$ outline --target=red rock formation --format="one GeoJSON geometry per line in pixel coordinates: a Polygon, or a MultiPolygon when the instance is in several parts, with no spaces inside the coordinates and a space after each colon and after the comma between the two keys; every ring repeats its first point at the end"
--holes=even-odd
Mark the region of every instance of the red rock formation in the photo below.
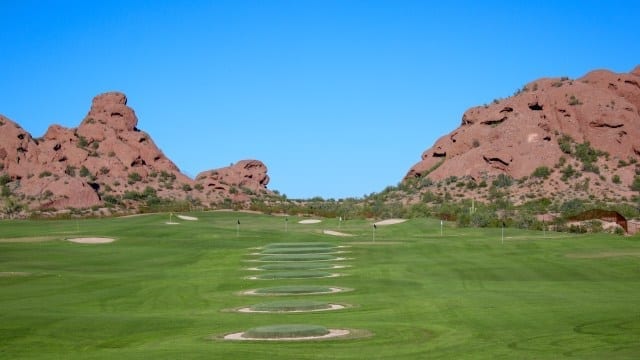
{"type": "MultiPolygon", "coordinates": [[[[552,168],[563,155],[558,139],[567,134],[577,143],[589,142],[591,147],[609,153],[608,160],[598,160],[603,168],[615,169],[619,160],[640,159],[640,66],[628,74],[618,74],[604,70],[594,71],[577,80],[562,78],[543,78],[530,83],[516,95],[487,105],[469,109],[463,114],[461,126],[448,135],[442,137],[422,154],[422,160],[413,166],[406,175],[405,179],[427,176],[433,180],[441,180],[451,176],[466,176],[477,179],[503,174],[518,178],[529,176],[537,167],[544,166],[552,168]]],[[[626,184],[630,183],[633,177],[633,166],[625,169],[616,169],[626,184]]],[[[626,188],[621,186],[616,187],[609,183],[619,193],[626,193],[626,188]]]]}
{"type": "Polygon", "coordinates": [[[269,180],[265,164],[257,160],[242,160],[235,164],[223,168],[202,172],[196,176],[196,182],[203,184],[204,188],[217,192],[238,195],[233,198],[239,200],[245,201],[249,198],[247,193],[266,193],[269,180]],[[233,188],[242,190],[237,193],[233,188]]]}
{"type": "Polygon", "coordinates": [[[210,204],[229,198],[239,201],[249,200],[253,193],[269,193],[266,189],[268,178],[264,164],[256,160],[241,161],[235,166],[218,170],[220,177],[203,175],[202,180],[210,184],[215,183],[223,186],[199,187],[195,181],[182,174],[176,165],[163,154],[148,134],[137,128],[138,120],[133,109],[127,106],[127,96],[118,92],[109,92],[95,97],[87,115],[77,128],[68,129],[58,125],[51,125],[42,139],[36,140],[18,125],[4,117],[0,116],[0,174],[8,174],[14,182],[14,192],[25,197],[32,208],[51,208],[60,209],[68,207],[81,208],[102,205],[104,196],[119,196],[132,191],[143,192],[146,187],[153,187],[159,197],[178,199],[192,198],[210,204]],[[238,189],[246,190],[239,194],[238,189]]]}

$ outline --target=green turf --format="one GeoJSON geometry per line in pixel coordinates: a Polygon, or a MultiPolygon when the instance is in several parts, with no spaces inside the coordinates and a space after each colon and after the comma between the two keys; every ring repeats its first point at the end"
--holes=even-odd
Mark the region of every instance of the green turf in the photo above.
{"type": "Polygon", "coordinates": [[[255,304],[250,306],[249,308],[254,311],[288,312],[297,311],[307,311],[327,309],[331,306],[329,302],[324,302],[308,300],[290,300],[288,301],[278,301],[263,303],[255,304]]]}
{"type": "Polygon", "coordinates": [[[254,276],[258,279],[296,279],[317,278],[328,277],[332,275],[332,273],[323,271],[307,270],[299,270],[295,271],[291,270],[289,271],[283,271],[264,273],[259,274],[254,276]]]}
{"type": "MultiPolygon", "coordinates": [[[[0,221],[0,237],[11,241],[0,240],[0,359],[271,359],[591,359],[636,359],[640,357],[640,238],[605,235],[567,235],[506,229],[503,245],[499,229],[457,229],[446,223],[441,238],[439,220],[414,219],[398,225],[378,226],[374,244],[369,220],[348,220],[339,227],[338,219],[326,219],[320,224],[299,225],[292,222],[285,233],[280,217],[232,212],[193,213],[199,220],[168,226],[168,213],[130,218],[58,221],[0,221]],[[297,314],[295,322],[332,328],[369,330],[374,336],[365,338],[292,343],[221,341],[221,335],[287,322],[287,314],[241,314],[222,310],[238,308],[257,298],[240,293],[256,286],[256,281],[246,280],[248,253],[269,243],[326,242],[350,246],[345,277],[304,280],[312,286],[353,288],[350,292],[303,296],[311,300],[353,304],[350,309],[297,314]],[[80,236],[117,237],[117,242],[99,245],[74,244],[62,239],[80,236]],[[356,235],[347,239],[322,234],[322,229],[333,229],[356,235]],[[243,224],[237,233],[237,219],[243,224]]],[[[277,286],[299,285],[301,280],[277,280],[277,286]]]]}
{"type": "Polygon", "coordinates": [[[256,338],[260,339],[275,338],[296,338],[305,337],[320,336],[328,334],[329,330],[325,327],[317,325],[295,324],[283,324],[281,325],[274,325],[258,327],[247,330],[243,336],[246,338],[256,338]]]}

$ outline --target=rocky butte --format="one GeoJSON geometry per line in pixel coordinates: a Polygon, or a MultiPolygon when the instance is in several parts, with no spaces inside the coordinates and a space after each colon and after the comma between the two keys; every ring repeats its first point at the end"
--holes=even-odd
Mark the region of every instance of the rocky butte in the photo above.
{"type": "Polygon", "coordinates": [[[452,132],[442,137],[422,154],[422,159],[410,169],[404,178],[404,184],[421,183],[441,195],[446,192],[454,196],[488,199],[492,196],[488,188],[492,181],[517,182],[516,186],[510,186],[507,196],[516,204],[539,198],[563,199],[580,198],[594,198],[612,202],[630,200],[637,194],[632,188],[640,173],[640,65],[629,73],[615,73],[605,70],[593,71],[578,79],[560,78],[542,78],[527,84],[510,98],[495,100],[492,104],[471,108],[464,113],[460,126],[452,132]],[[455,186],[435,188],[429,184],[443,182],[455,186]]]}
{"type": "Polygon", "coordinates": [[[272,194],[267,188],[269,180],[266,166],[258,160],[244,160],[228,167],[203,172],[194,180],[183,174],[179,169],[154,143],[151,136],[138,128],[138,120],[133,109],[127,106],[127,98],[122,92],[108,92],[95,97],[88,113],[77,128],[67,128],[57,125],[50,126],[44,136],[36,139],[16,123],[0,114],[0,174],[2,178],[3,196],[26,205],[31,210],[97,207],[111,202],[125,205],[147,198],[177,200],[187,200],[207,206],[223,202],[243,203],[253,198],[272,194]]]}

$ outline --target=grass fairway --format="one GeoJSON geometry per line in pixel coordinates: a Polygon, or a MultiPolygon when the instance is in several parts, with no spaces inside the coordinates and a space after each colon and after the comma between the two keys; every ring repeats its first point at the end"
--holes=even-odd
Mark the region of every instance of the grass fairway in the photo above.
{"type": "Polygon", "coordinates": [[[96,220],[0,222],[0,358],[129,359],[422,359],[426,358],[523,359],[640,359],[640,239],[605,235],[572,235],[521,231],[506,229],[504,244],[500,244],[500,229],[446,229],[441,238],[439,221],[419,219],[377,229],[373,244],[370,222],[351,220],[342,223],[340,230],[336,219],[326,219],[316,225],[290,222],[286,233],[281,217],[227,212],[193,213],[199,221],[181,221],[179,226],[165,225],[167,214],[96,220]],[[350,245],[348,259],[339,263],[350,266],[339,271],[348,276],[323,279],[282,279],[269,281],[268,286],[318,286],[350,288],[354,291],[319,295],[289,296],[271,301],[302,300],[353,304],[349,309],[295,314],[243,314],[224,310],[260,303],[257,297],[239,293],[259,287],[247,267],[262,265],[250,255],[256,247],[290,242],[350,245]],[[242,342],[221,340],[222,335],[266,326],[292,324],[314,324],[329,329],[358,329],[374,334],[369,337],[297,342],[242,342]],[[109,237],[117,240],[107,244],[78,244],[63,240],[72,237],[109,237]],[[338,230],[355,235],[347,238],[321,234],[324,229],[338,230]],[[243,224],[236,234],[237,219],[243,224]]]}

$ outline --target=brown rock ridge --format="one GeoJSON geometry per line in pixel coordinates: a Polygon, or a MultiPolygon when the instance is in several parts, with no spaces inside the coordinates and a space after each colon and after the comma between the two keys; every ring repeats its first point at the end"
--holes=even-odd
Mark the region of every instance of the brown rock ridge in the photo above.
{"type": "Polygon", "coordinates": [[[181,173],[177,166],[155,145],[150,135],[137,128],[138,120],[133,109],[127,106],[127,98],[123,93],[111,92],[96,96],[88,113],[77,128],[68,129],[58,125],[51,125],[42,138],[35,139],[17,124],[0,114],[0,175],[8,175],[12,181],[8,184],[12,192],[27,202],[32,209],[45,208],[82,208],[103,205],[105,201],[129,192],[142,192],[148,187],[155,189],[158,196],[171,199],[196,199],[207,205],[218,203],[226,199],[237,201],[248,201],[254,195],[271,193],[267,190],[268,179],[266,165],[256,160],[242,161],[232,167],[206,172],[198,176],[198,180],[193,180],[181,173]],[[238,191],[242,188],[251,191],[238,191]]]}
{"type": "MultiPolygon", "coordinates": [[[[602,171],[601,175],[587,174],[591,179],[591,192],[597,194],[616,194],[620,196],[630,196],[629,186],[634,176],[634,166],[619,167],[618,163],[630,161],[634,163],[640,158],[640,65],[631,72],[620,74],[605,70],[592,71],[580,79],[572,80],[565,78],[543,78],[530,83],[513,96],[488,105],[471,108],[464,113],[460,127],[436,141],[434,145],[422,154],[422,159],[409,170],[404,179],[428,177],[435,182],[453,176],[479,180],[505,174],[517,179],[529,176],[539,167],[557,168],[561,158],[572,159],[560,149],[559,140],[566,135],[570,136],[577,145],[588,141],[593,148],[609,154],[600,158],[596,164],[602,171]],[[610,181],[612,175],[619,175],[620,183],[610,181]]],[[[559,182],[548,189],[561,191],[569,185],[559,182]]],[[[560,173],[555,170],[551,180],[558,180],[560,173]]]]}

